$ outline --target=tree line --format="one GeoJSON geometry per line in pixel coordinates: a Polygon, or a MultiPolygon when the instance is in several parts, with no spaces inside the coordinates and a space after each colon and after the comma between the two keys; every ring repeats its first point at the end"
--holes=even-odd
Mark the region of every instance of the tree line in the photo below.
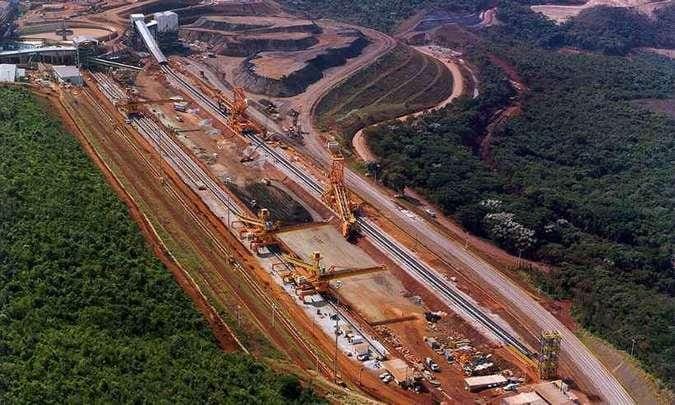
{"type": "Polygon", "coordinates": [[[534,12],[527,5],[511,0],[503,0],[498,5],[497,18],[503,25],[492,28],[496,38],[503,38],[504,34],[515,39],[534,43],[541,46],[552,48],[567,46],[613,55],[624,55],[639,47],[675,48],[675,4],[669,4],[655,11],[653,19],[633,8],[623,7],[597,6],[582,10],[580,14],[559,25],[542,14],[534,12]]]}
{"type": "Polygon", "coordinates": [[[675,159],[675,122],[670,118],[632,105],[631,99],[672,97],[675,86],[675,70],[671,61],[656,56],[640,55],[630,59],[611,56],[561,53],[510,40],[473,50],[472,63],[478,67],[481,96],[477,99],[463,98],[443,109],[404,123],[388,122],[369,130],[367,140],[379,160],[380,177],[385,184],[400,190],[407,185],[423,193],[472,232],[490,238],[513,253],[551,264],[555,270],[548,275],[532,272],[532,277],[548,292],[558,298],[573,299],[575,315],[583,326],[626,350],[636,338],[636,354],[647,367],[672,385],[675,338],[671,323],[675,320],[673,250],[675,215],[672,163],[675,159]],[[523,100],[523,112],[496,134],[493,144],[494,169],[482,162],[477,149],[491,113],[505,105],[513,93],[503,75],[481,52],[491,52],[514,65],[529,89],[523,100]]]}
{"type": "Polygon", "coordinates": [[[278,403],[321,403],[311,390],[304,389],[296,376],[278,374],[249,356],[221,352],[205,322],[164,266],[153,255],[127,211],[73,138],[24,90],[0,88],[0,194],[0,403],[278,403]]]}

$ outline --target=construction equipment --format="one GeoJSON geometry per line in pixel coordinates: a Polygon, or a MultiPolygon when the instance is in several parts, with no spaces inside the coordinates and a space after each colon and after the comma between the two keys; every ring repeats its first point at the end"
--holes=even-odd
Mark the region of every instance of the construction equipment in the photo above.
{"type": "Polygon", "coordinates": [[[216,98],[220,109],[228,114],[227,121],[228,125],[236,132],[240,135],[245,135],[251,133],[256,133],[266,140],[267,136],[267,130],[263,127],[249,118],[246,114],[248,104],[244,90],[240,87],[233,88],[233,100],[231,101],[224,97],[222,91],[219,91],[216,98]]]}
{"type": "Polygon", "coordinates": [[[557,377],[557,371],[559,362],[560,346],[562,337],[558,331],[543,331],[540,339],[541,347],[541,351],[539,357],[539,371],[541,379],[553,379],[557,377]]]}
{"type": "Polygon", "coordinates": [[[329,175],[330,185],[324,193],[322,197],[325,202],[335,209],[338,214],[341,221],[341,233],[346,238],[352,237],[357,231],[357,223],[355,213],[357,206],[351,199],[344,183],[344,160],[338,144],[334,141],[328,142],[328,149],[331,154],[332,160],[331,169],[329,175]]]}
{"type": "Polygon", "coordinates": [[[277,243],[273,235],[273,232],[279,229],[280,223],[277,221],[271,221],[269,209],[263,208],[259,210],[256,219],[242,214],[237,214],[238,220],[233,222],[233,227],[238,224],[243,227],[240,230],[240,238],[242,238],[248,233],[251,237],[250,249],[259,253],[259,248],[274,245],[277,243]]]}
{"type": "Polygon", "coordinates": [[[244,163],[249,162],[254,160],[253,158],[255,154],[255,153],[261,145],[263,144],[259,143],[249,152],[244,154],[240,159],[240,163],[244,163]]]}
{"type": "Polygon", "coordinates": [[[128,117],[137,116],[141,115],[141,110],[140,112],[139,106],[146,104],[161,104],[172,103],[176,100],[170,99],[142,100],[134,93],[130,89],[127,93],[127,99],[119,103],[119,106],[126,115],[128,117]]]}
{"type": "Polygon", "coordinates": [[[285,130],[288,136],[293,139],[300,141],[302,141],[304,133],[299,123],[299,117],[300,113],[295,110],[291,109],[288,114],[291,117],[292,121],[291,127],[285,128],[285,130]]]}
{"type": "Polygon", "coordinates": [[[323,291],[327,290],[329,281],[343,276],[378,271],[383,271],[387,269],[383,266],[376,266],[365,268],[343,268],[333,265],[327,267],[321,264],[322,257],[319,251],[313,252],[311,264],[293,256],[285,254],[281,255],[282,262],[280,264],[293,266],[296,272],[295,276],[297,280],[299,276],[305,282],[312,285],[318,291],[323,291]]]}
{"type": "Polygon", "coordinates": [[[312,258],[312,263],[307,263],[300,259],[290,255],[284,254],[281,255],[281,263],[276,264],[286,267],[292,266],[291,279],[296,286],[300,288],[304,286],[314,291],[323,291],[327,290],[328,286],[327,282],[321,280],[321,275],[326,273],[326,269],[320,264],[321,258],[320,252],[314,252],[312,258]]]}

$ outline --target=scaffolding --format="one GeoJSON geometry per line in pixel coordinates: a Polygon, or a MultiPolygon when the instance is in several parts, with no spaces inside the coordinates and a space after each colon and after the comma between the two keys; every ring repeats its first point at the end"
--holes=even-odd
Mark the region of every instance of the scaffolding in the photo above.
{"type": "Polygon", "coordinates": [[[548,380],[556,378],[558,369],[561,341],[561,336],[559,332],[555,331],[543,331],[540,340],[541,344],[541,349],[539,357],[539,374],[542,379],[548,380]]]}

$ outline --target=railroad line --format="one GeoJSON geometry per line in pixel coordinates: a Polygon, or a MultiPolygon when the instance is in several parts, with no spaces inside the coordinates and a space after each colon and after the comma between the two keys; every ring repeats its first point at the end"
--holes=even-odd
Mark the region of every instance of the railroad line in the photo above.
{"type": "MultiPolygon", "coordinates": [[[[147,118],[134,118],[130,121],[138,130],[152,140],[160,153],[165,158],[181,169],[190,182],[196,185],[201,182],[225,207],[233,213],[238,213],[242,211],[217,184],[177,145],[169,137],[155,122],[147,118]]],[[[275,318],[290,337],[298,343],[299,347],[312,357],[318,372],[328,376],[332,376],[332,370],[319,355],[316,348],[301,334],[289,318],[274,301],[252,277],[238,261],[234,260],[232,266],[255,294],[257,299],[276,314],[275,318]]],[[[213,233],[209,231],[203,223],[196,215],[192,214],[193,219],[197,222],[203,232],[210,238],[218,252],[227,258],[233,258],[232,252],[225,246],[218,241],[213,233]]],[[[105,75],[95,77],[106,97],[113,99],[123,96],[117,86],[107,81],[105,75]]],[[[254,316],[255,321],[262,329],[262,323],[254,316]]],[[[169,193],[177,197],[174,190],[169,193]]],[[[179,202],[187,209],[183,202],[179,202]]],[[[248,307],[244,301],[244,305],[248,307]]]]}
{"type": "MultiPolygon", "coordinates": [[[[451,287],[433,270],[414,256],[411,252],[392,241],[391,237],[381,230],[367,219],[359,217],[358,222],[363,234],[367,236],[426,284],[434,290],[439,292],[446,300],[463,310],[466,314],[488,330],[505,343],[511,346],[527,357],[531,357],[533,353],[526,345],[502,327],[458,292],[451,287]]],[[[291,163],[286,157],[268,145],[257,134],[249,134],[245,137],[254,145],[261,148],[278,163],[293,174],[311,190],[320,195],[324,190],[321,184],[291,163]]],[[[182,78],[167,65],[161,65],[162,71],[178,83],[184,90],[222,116],[226,118],[226,113],[221,110],[216,103],[205,96],[192,85],[182,78]]]]}

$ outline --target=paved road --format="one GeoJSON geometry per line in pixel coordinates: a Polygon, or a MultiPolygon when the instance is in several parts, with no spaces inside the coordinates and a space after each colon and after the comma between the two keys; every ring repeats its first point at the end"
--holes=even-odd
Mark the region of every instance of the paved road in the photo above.
{"type": "MultiPolygon", "coordinates": [[[[529,295],[526,291],[515,284],[493,266],[465,250],[461,244],[449,239],[431,226],[420,224],[416,219],[406,216],[391,199],[388,194],[346,167],[345,177],[348,188],[376,208],[381,215],[391,220],[416,237],[433,252],[446,260],[461,263],[463,272],[496,297],[518,318],[527,320],[529,325],[536,325],[535,333],[545,330],[558,330],[563,338],[561,348],[563,358],[571,363],[578,374],[592,386],[596,394],[611,404],[630,404],[634,403],[626,391],[612,375],[573,333],[529,295]]],[[[305,142],[315,147],[302,148],[318,161],[326,165],[329,160],[324,150],[317,150],[315,145],[322,144],[319,131],[311,125],[311,119],[305,118],[309,132],[305,142]]]]}
{"type": "MultiPolygon", "coordinates": [[[[630,404],[634,403],[630,397],[614,377],[566,327],[532,298],[528,293],[512,282],[494,267],[464,249],[462,245],[448,238],[430,226],[421,227],[419,222],[401,212],[388,194],[350,170],[345,168],[345,176],[348,187],[354,192],[374,207],[383,215],[415,236],[432,251],[444,259],[461,262],[463,272],[492,294],[498,297],[508,310],[521,319],[526,319],[528,323],[537,327],[534,333],[544,330],[558,330],[563,336],[562,349],[564,358],[570,361],[580,376],[592,386],[595,393],[611,404],[630,404]]],[[[317,130],[311,126],[305,126],[309,131],[306,143],[311,142],[312,147],[297,148],[326,166],[329,159],[317,130]]]]}

